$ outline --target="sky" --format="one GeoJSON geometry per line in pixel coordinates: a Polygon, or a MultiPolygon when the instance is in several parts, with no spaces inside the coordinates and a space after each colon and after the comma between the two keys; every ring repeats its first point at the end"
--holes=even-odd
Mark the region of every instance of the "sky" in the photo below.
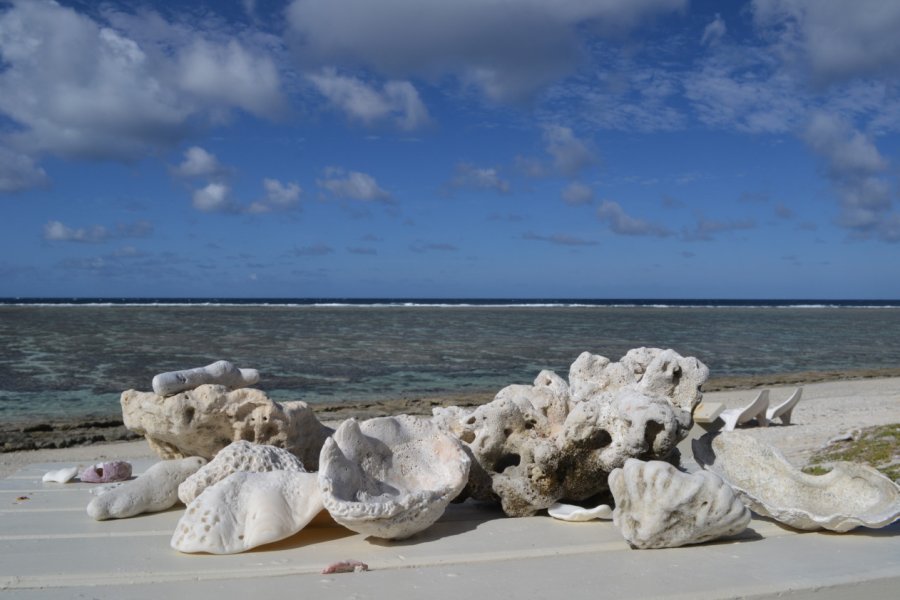
{"type": "Polygon", "coordinates": [[[663,0],[229,0],[197,2],[0,1],[0,297],[814,298],[900,299],[900,3],[875,0],[756,0],[745,2],[663,0]]]}

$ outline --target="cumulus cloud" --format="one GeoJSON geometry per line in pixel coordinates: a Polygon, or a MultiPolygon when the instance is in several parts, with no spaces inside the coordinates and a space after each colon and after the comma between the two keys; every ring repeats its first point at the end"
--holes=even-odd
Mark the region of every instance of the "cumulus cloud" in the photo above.
{"type": "Polygon", "coordinates": [[[531,232],[526,232],[521,238],[525,240],[546,242],[557,245],[570,246],[597,246],[599,242],[588,240],[567,234],[559,234],[544,235],[531,232]]]}
{"type": "Polygon", "coordinates": [[[752,7],[755,25],[777,40],[776,45],[781,55],[787,60],[809,69],[814,78],[823,83],[833,83],[860,76],[879,74],[897,74],[900,70],[900,9],[899,3],[879,0],[858,0],[851,2],[812,0],[754,0],[752,7]]]}
{"type": "Polygon", "coordinates": [[[299,257],[320,256],[324,256],[333,253],[335,249],[323,242],[319,242],[314,244],[300,247],[295,247],[293,250],[293,255],[299,257]]]}
{"type": "Polygon", "coordinates": [[[191,178],[203,177],[210,178],[215,178],[224,174],[226,170],[219,162],[215,155],[198,146],[192,146],[185,151],[183,161],[171,170],[178,177],[191,178]]]}
{"type": "Polygon", "coordinates": [[[553,165],[559,172],[568,177],[575,176],[586,168],[596,163],[597,159],[588,141],[576,137],[570,128],[559,125],[545,125],[543,129],[543,139],[545,143],[547,153],[552,157],[553,165]]]}
{"type": "Polygon", "coordinates": [[[415,129],[427,123],[429,119],[427,108],[423,104],[415,87],[407,81],[387,81],[380,90],[358,78],[338,74],[334,68],[327,68],[318,73],[307,76],[319,92],[329,100],[332,105],[346,113],[352,119],[360,121],[367,125],[389,119],[399,128],[407,131],[415,129]]]}
{"type": "Polygon", "coordinates": [[[4,148],[0,145],[0,193],[16,192],[44,184],[47,180],[46,172],[36,164],[32,158],[26,155],[4,148]]]}
{"type": "Polygon", "coordinates": [[[876,236],[887,241],[900,241],[896,233],[896,221],[900,216],[893,212],[891,184],[885,173],[888,168],[888,162],[870,139],[841,119],[825,113],[817,113],[812,117],[803,134],[803,138],[812,150],[823,160],[827,175],[837,194],[841,209],[839,224],[864,237],[876,236]]]}
{"type": "Polygon", "coordinates": [[[52,2],[15,2],[0,12],[0,52],[5,66],[0,73],[0,113],[16,124],[0,141],[1,146],[34,160],[45,154],[81,159],[135,160],[155,150],[171,146],[195,130],[198,122],[220,121],[231,109],[242,109],[265,118],[285,106],[275,61],[263,51],[235,39],[220,39],[196,27],[186,33],[157,15],[138,23],[124,20],[136,29],[127,31],[98,17],[93,18],[52,2]]]}
{"type": "Polygon", "coordinates": [[[348,171],[342,168],[334,167],[327,167],[324,173],[324,177],[316,180],[316,185],[327,191],[334,197],[369,202],[377,201],[384,202],[392,202],[391,194],[379,186],[377,182],[372,176],[365,173],[354,171],[348,171]]]}
{"type": "Polygon", "coordinates": [[[594,198],[594,190],[589,186],[580,182],[572,182],[565,187],[562,191],[562,198],[565,203],[571,206],[585,205],[593,202],[594,198]]]}
{"type": "Polygon", "coordinates": [[[716,13],[714,20],[705,27],[701,39],[701,44],[713,46],[718,44],[727,31],[726,25],[719,13],[716,13]]]}
{"type": "Polygon", "coordinates": [[[439,242],[427,242],[418,240],[410,245],[410,250],[416,253],[425,253],[434,251],[443,252],[454,252],[460,249],[454,244],[439,242]]]}
{"type": "Polygon", "coordinates": [[[708,219],[700,216],[693,228],[685,228],[682,232],[682,239],[686,241],[710,241],[714,240],[716,234],[737,231],[753,229],[757,226],[756,222],[752,219],[741,219],[726,221],[720,221],[708,219]]]}
{"type": "Polygon", "coordinates": [[[215,212],[233,212],[235,207],[231,199],[231,188],[226,184],[218,182],[212,182],[203,187],[194,191],[192,197],[192,204],[194,208],[202,212],[212,213],[215,212]]]}
{"type": "Polygon", "coordinates": [[[298,206],[302,190],[298,184],[294,182],[284,183],[275,179],[265,178],[262,183],[266,194],[262,199],[252,203],[245,211],[253,214],[266,213],[266,212],[290,210],[298,206]]]}
{"type": "Polygon", "coordinates": [[[48,221],[43,230],[43,238],[48,241],[91,243],[102,243],[113,239],[146,237],[152,233],[153,227],[149,221],[143,220],[127,224],[119,224],[111,230],[101,225],[94,225],[87,227],[70,227],[58,220],[48,221]]]}
{"type": "Polygon", "coordinates": [[[672,233],[668,228],[628,215],[620,205],[613,201],[604,200],[596,212],[601,222],[606,223],[613,232],[620,235],[667,237],[672,233]]]}
{"type": "Polygon", "coordinates": [[[491,190],[503,194],[509,193],[511,186],[508,180],[502,178],[496,168],[492,167],[477,167],[470,163],[465,162],[457,164],[454,177],[448,182],[446,187],[450,189],[457,189],[464,188],[486,190],[491,190]]]}
{"type": "Polygon", "coordinates": [[[452,76],[463,86],[473,86],[491,100],[502,102],[523,100],[543,86],[572,71],[579,62],[581,35],[586,30],[596,33],[613,32],[618,35],[649,17],[684,9],[686,0],[604,0],[599,2],[526,0],[517,3],[513,11],[505,0],[458,0],[451,2],[430,2],[425,10],[420,0],[386,0],[375,3],[365,0],[349,0],[339,3],[328,0],[293,0],[287,11],[289,33],[298,61],[370,68],[393,77],[419,76],[437,79],[446,75],[452,76]]]}

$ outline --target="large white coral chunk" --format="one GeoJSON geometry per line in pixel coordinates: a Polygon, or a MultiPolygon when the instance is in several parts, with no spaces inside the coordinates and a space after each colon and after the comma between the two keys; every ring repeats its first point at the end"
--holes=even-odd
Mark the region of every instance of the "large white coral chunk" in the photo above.
{"type": "Polygon", "coordinates": [[[320,512],[323,507],[316,474],[293,471],[272,471],[259,473],[235,472],[211,486],[191,502],[177,525],[170,544],[174,549],[187,553],[205,552],[215,554],[234,554],[289,537],[298,532],[320,512]]]}
{"type": "Polygon", "coordinates": [[[303,464],[297,457],[284,449],[269,445],[255,444],[242,440],[232,443],[218,452],[213,459],[181,484],[178,489],[178,496],[183,503],[188,504],[203,492],[203,490],[237,471],[256,472],[264,472],[280,470],[306,472],[303,464]]]}
{"type": "Polygon", "coordinates": [[[865,465],[843,462],[836,463],[831,471],[823,475],[809,475],[793,467],[775,447],[765,444],[746,432],[733,431],[708,434],[692,442],[694,457],[702,467],[718,474],[734,488],[751,510],[763,516],[767,516],[792,527],[805,530],[825,529],[838,532],[845,532],[860,526],[875,528],[885,527],[900,518],[900,487],[876,470],[865,465]]]}
{"type": "Polygon", "coordinates": [[[162,511],[175,505],[178,501],[178,486],[188,477],[206,463],[206,459],[199,457],[190,457],[185,459],[160,461],[149,468],[138,478],[118,486],[94,498],[87,507],[88,515],[98,520],[130,517],[142,513],[162,511]]]}
{"type": "Polygon", "coordinates": [[[501,390],[493,401],[469,411],[457,408],[434,408],[434,422],[466,443],[475,458],[465,493],[482,501],[499,501],[508,516],[528,516],[559,501],[582,502],[607,491],[608,472],[623,465],[628,458],[675,460],[677,443],[686,436],[692,425],[692,410],[701,398],[700,386],[708,379],[708,368],[694,357],[683,357],[671,349],[639,348],[630,351],[618,362],[585,352],[570,366],[569,383],[551,371],[540,371],[532,386],[512,385],[501,390]]]}
{"type": "Polygon", "coordinates": [[[354,418],[345,421],[323,447],[320,457],[319,481],[325,507],[337,522],[354,531],[379,538],[400,539],[408,537],[428,527],[442,515],[447,505],[465,487],[471,462],[459,441],[441,431],[427,419],[405,415],[370,419],[360,424],[354,418]]]}
{"type": "Polygon", "coordinates": [[[712,473],[703,471],[693,474],[680,472],[670,464],[659,461],[646,462],[629,458],[623,467],[613,470],[609,477],[610,488],[615,501],[613,520],[629,543],[636,548],[667,548],[700,543],[739,533],[746,528],[750,520],[750,513],[730,487],[719,477],[712,473]]]}

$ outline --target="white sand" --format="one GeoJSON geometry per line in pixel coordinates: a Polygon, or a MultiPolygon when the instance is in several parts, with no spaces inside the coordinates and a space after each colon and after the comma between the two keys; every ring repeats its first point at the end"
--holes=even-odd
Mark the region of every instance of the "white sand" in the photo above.
{"type": "MultiPolygon", "coordinates": [[[[784,426],[777,423],[767,428],[744,428],[760,439],[777,447],[797,466],[805,465],[810,454],[824,445],[832,438],[857,428],[900,422],[900,378],[885,378],[817,383],[804,386],[803,398],[794,411],[791,426],[784,426]]],[[[0,477],[5,477],[31,463],[58,462],[87,465],[103,460],[149,458],[155,457],[145,440],[120,443],[104,444],[58,449],[13,452],[0,454],[0,477]]],[[[755,397],[757,390],[714,392],[705,395],[704,400],[725,403],[729,408],[746,405],[755,397]]],[[[770,388],[770,403],[774,405],[786,398],[794,388],[770,388]]]]}

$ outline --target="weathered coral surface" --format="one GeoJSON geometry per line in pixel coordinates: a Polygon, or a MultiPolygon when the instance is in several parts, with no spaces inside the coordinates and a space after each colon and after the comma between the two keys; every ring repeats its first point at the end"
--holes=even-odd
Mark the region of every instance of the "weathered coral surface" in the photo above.
{"type": "Polygon", "coordinates": [[[656,459],[674,458],[674,449],[692,427],[692,409],[701,399],[700,387],[708,377],[708,368],[695,358],[683,357],[672,350],[640,348],[629,351],[619,363],[585,352],[571,365],[568,383],[553,372],[541,371],[532,386],[512,385],[500,391],[492,402],[470,411],[456,407],[434,409],[433,421],[465,442],[476,460],[465,493],[482,501],[498,500],[509,516],[528,516],[561,500],[580,502],[607,490],[608,472],[623,465],[627,458],[656,459]]]}
{"type": "Polygon", "coordinates": [[[307,472],[303,464],[297,457],[284,449],[268,445],[256,444],[241,440],[232,443],[217,453],[214,459],[192,475],[179,486],[178,493],[179,499],[187,505],[203,492],[208,487],[236,472],[264,472],[280,470],[299,472],[307,472]]]}
{"type": "Polygon", "coordinates": [[[739,533],[746,528],[750,520],[750,513],[731,488],[719,477],[712,473],[704,471],[692,474],[680,472],[670,464],[659,461],[646,462],[629,458],[623,467],[613,470],[609,477],[609,483],[615,502],[613,521],[628,542],[635,548],[667,548],[700,543],[739,533]]]}
{"type": "Polygon", "coordinates": [[[109,483],[128,480],[132,474],[132,465],[125,461],[107,461],[109,462],[97,463],[83,470],[80,476],[81,481],[91,483],[109,483]]]}
{"type": "Polygon", "coordinates": [[[716,473],[731,485],[750,509],[763,516],[767,516],[792,527],[805,530],[826,529],[838,532],[845,532],[860,526],[878,528],[886,526],[900,518],[900,487],[876,470],[865,465],[843,462],[835,463],[831,471],[823,475],[809,475],[793,467],[776,448],[762,442],[745,432],[733,431],[707,434],[692,443],[695,460],[704,468],[716,473]]]}
{"type": "Polygon", "coordinates": [[[198,457],[190,457],[178,460],[166,460],[156,463],[136,479],[120,485],[92,499],[87,508],[88,515],[97,520],[131,517],[142,513],[162,511],[175,505],[178,501],[177,490],[180,483],[206,463],[205,459],[198,457]]]}
{"type": "Polygon", "coordinates": [[[160,457],[166,459],[197,455],[211,460],[220,450],[234,441],[242,440],[284,448],[299,458],[308,469],[316,470],[321,446],[333,430],[321,424],[305,402],[295,401],[280,403],[271,400],[260,390],[247,388],[231,391],[221,385],[203,385],[195,389],[164,398],[153,393],[130,390],[123,392],[121,399],[124,425],[131,430],[144,436],[160,457]]]}
{"type": "Polygon", "coordinates": [[[183,391],[194,389],[204,384],[216,384],[225,386],[232,389],[243,388],[259,382],[259,372],[254,369],[239,369],[228,361],[220,360],[204,367],[163,373],[156,375],[152,381],[152,388],[157,395],[168,396],[183,391]]]}
{"type": "Polygon", "coordinates": [[[228,554],[237,553],[286,538],[300,531],[323,507],[316,474],[294,471],[242,472],[233,473],[208,488],[191,502],[177,525],[170,544],[174,549],[188,553],[203,552],[215,554],[228,554]]]}
{"type": "Polygon", "coordinates": [[[337,522],[354,531],[379,538],[400,539],[408,537],[426,528],[439,518],[451,500],[456,497],[466,484],[471,461],[457,439],[441,431],[427,419],[405,415],[370,419],[360,424],[354,418],[345,421],[323,447],[320,460],[319,483],[325,507],[337,522]]]}

